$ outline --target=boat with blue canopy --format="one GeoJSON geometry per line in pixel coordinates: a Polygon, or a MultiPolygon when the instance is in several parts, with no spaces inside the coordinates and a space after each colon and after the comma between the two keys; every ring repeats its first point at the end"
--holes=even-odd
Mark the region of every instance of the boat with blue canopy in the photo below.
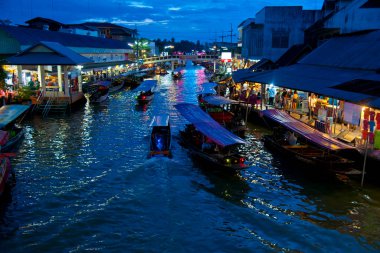
{"type": "Polygon", "coordinates": [[[150,148],[148,158],[155,157],[167,157],[172,158],[171,147],[171,136],[170,119],[168,114],[164,114],[154,116],[151,122],[150,126],[152,129],[150,141],[150,148]]]}
{"type": "Polygon", "coordinates": [[[354,161],[355,157],[359,157],[359,154],[355,147],[346,144],[337,140],[325,133],[319,131],[294,118],[286,112],[276,109],[269,109],[262,112],[265,119],[268,119],[273,127],[273,134],[264,136],[264,144],[269,148],[280,153],[286,158],[294,160],[311,165],[315,168],[320,169],[328,169],[344,171],[351,171],[354,165],[354,161]]]}
{"type": "Polygon", "coordinates": [[[191,155],[198,160],[220,171],[229,172],[235,172],[248,167],[243,156],[240,155],[236,148],[238,146],[246,143],[246,141],[235,135],[223,127],[199,107],[195,105],[186,103],[176,104],[175,107],[182,116],[188,120],[191,124],[186,125],[185,130],[180,132],[181,142],[183,145],[189,149],[191,155]]]}
{"type": "Polygon", "coordinates": [[[8,152],[16,148],[20,143],[25,133],[25,131],[23,127],[17,124],[16,125],[16,120],[26,113],[26,111],[31,107],[28,105],[5,105],[0,108],[0,140],[1,152],[8,152]]]}
{"type": "Polygon", "coordinates": [[[154,96],[154,88],[155,88],[157,84],[157,80],[144,80],[134,91],[140,92],[138,96],[137,97],[138,104],[141,105],[147,104],[151,102],[154,96]]]}

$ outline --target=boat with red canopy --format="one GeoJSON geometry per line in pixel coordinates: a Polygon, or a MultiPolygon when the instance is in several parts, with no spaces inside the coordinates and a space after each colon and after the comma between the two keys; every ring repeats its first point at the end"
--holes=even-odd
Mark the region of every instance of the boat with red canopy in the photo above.
{"type": "Polygon", "coordinates": [[[223,127],[199,107],[195,105],[186,103],[176,104],[175,107],[182,116],[188,120],[191,124],[186,125],[185,131],[180,131],[181,144],[189,149],[191,155],[196,159],[222,172],[234,172],[250,167],[246,164],[244,156],[240,155],[237,149],[238,145],[246,144],[246,141],[235,135],[223,127]]]}
{"type": "Polygon", "coordinates": [[[147,104],[151,102],[154,96],[154,92],[153,91],[157,84],[157,80],[144,80],[134,91],[140,92],[138,96],[137,97],[138,104],[141,105],[147,104]]]}

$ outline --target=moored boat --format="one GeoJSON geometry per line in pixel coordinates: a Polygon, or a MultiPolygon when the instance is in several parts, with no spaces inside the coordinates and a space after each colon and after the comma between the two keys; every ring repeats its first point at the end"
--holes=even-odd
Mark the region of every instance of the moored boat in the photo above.
{"type": "Polygon", "coordinates": [[[19,125],[15,123],[18,118],[26,112],[30,107],[26,105],[5,105],[0,108],[0,140],[1,152],[8,152],[16,148],[20,143],[24,136],[25,132],[24,128],[19,125]]]}
{"type": "Polygon", "coordinates": [[[5,189],[8,182],[10,176],[12,172],[11,171],[11,165],[10,160],[7,155],[3,154],[0,153],[0,196],[2,195],[5,189]]]}
{"type": "Polygon", "coordinates": [[[100,83],[95,83],[97,84],[93,84],[91,89],[92,91],[89,99],[90,101],[90,103],[101,103],[107,100],[109,95],[109,87],[100,83]]]}
{"type": "Polygon", "coordinates": [[[244,136],[246,129],[246,125],[243,119],[241,110],[239,102],[221,96],[215,95],[209,95],[207,96],[201,96],[199,99],[199,103],[202,109],[206,111],[212,118],[232,132],[240,136],[244,136]]]}
{"type": "Polygon", "coordinates": [[[157,84],[157,80],[144,80],[134,91],[140,92],[137,97],[138,104],[141,105],[147,104],[151,102],[154,96],[154,88],[155,88],[157,84]]]}
{"type": "Polygon", "coordinates": [[[228,172],[233,173],[249,167],[243,156],[238,153],[237,146],[247,143],[244,140],[230,132],[213,119],[206,113],[197,106],[192,104],[183,103],[175,105],[176,109],[190,122],[183,131],[180,131],[181,144],[188,149],[192,157],[208,167],[208,168],[212,168],[220,172],[228,172]]]}
{"type": "Polygon", "coordinates": [[[333,172],[339,171],[345,173],[353,170],[354,165],[354,161],[346,157],[350,157],[353,158],[358,155],[356,149],[329,136],[328,134],[322,133],[295,119],[285,112],[275,109],[263,110],[263,117],[272,121],[271,123],[275,125],[273,134],[266,136],[263,138],[265,146],[281,154],[285,158],[301,162],[319,170],[329,170],[333,172]]]}
{"type": "Polygon", "coordinates": [[[171,147],[171,131],[170,124],[169,115],[163,114],[165,115],[155,115],[150,125],[152,129],[150,140],[150,148],[148,158],[161,156],[172,158],[171,147]]]}

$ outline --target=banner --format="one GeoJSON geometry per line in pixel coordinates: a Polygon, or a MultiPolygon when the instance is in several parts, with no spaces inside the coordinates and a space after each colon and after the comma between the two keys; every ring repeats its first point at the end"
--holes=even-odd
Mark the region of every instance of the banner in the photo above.
{"type": "Polygon", "coordinates": [[[344,121],[350,124],[359,126],[360,124],[360,122],[362,107],[359,105],[354,104],[346,102],[344,104],[344,121]]]}

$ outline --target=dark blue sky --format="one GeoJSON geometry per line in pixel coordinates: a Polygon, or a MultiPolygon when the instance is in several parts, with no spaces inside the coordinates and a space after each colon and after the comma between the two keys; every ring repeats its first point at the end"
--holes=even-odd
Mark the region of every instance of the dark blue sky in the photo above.
{"type": "MultiPolygon", "coordinates": [[[[64,23],[78,23],[89,21],[110,22],[139,30],[140,37],[145,37],[150,39],[163,38],[169,39],[173,37],[178,41],[183,39],[192,41],[211,42],[216,38],[220,41],[220,35],[226,35],[232,25],[234,35],[237,31],[237,27],[244,19],[254,17],[257,12],[266,6],[293,6],[300,5],[307,9],[320,9],[324,0],[223,0],[219,1],[213,0],[199,0],[155,1],[151,0],[137,1],[115,0],[0,0],[0,19],[9,19],[15,24],[24,24],[25,21],[38,16],[52,19],[64,23]]],[[[230,38],[225,38],[224,41],[230,41],[230,38]]]]}

